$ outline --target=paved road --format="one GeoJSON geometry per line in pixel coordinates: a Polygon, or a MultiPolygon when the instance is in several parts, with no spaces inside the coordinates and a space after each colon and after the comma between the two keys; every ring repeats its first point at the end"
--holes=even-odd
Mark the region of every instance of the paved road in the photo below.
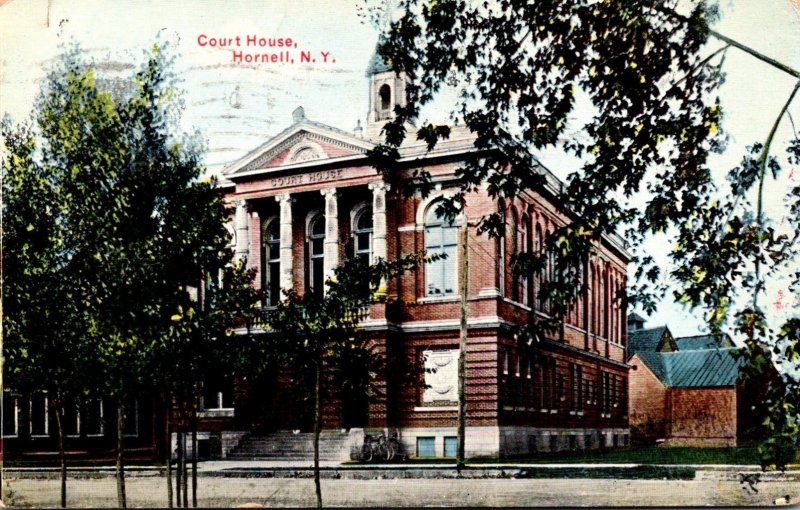
{"type": "MultiPolygon", "coordinates": [[[[656,505],[661,506],[750,505],[771,506],[776,499],[788,494],[795,503],[800,499],[800,482],[783,480],[763,481],[756,485],[757,493],[736,481],[715,478],[687,481],[577,479],[385,479],[381,480],[323,479],[323,500],[326,506],[628,506],[656,505]]],[[[313,480],[305,478],[243,478],[199,477],[199,507],[231,507],[247,503],[256,503],[266,506],[311,506],[315,505],[313,480]]],[[[16,477],[7,475],[3,487],[6,505],[37,507],[54,507],[58,505],[59,481],[52,478],[16,477]]],[[[112,507],[116,505],[115,480],[110,476],[98,474],[96,478],[71,479],[68,487],[69,507],[112,507]]],[[[128,507],[166,506],[166,488],[164,478],[140,475],[127,478],[128,507]]]]}

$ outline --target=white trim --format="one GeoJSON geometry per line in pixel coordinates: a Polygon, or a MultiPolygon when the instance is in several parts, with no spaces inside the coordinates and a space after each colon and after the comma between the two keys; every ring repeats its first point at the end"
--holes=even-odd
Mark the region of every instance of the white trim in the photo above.
{"type": "Polygon", "coordinates": [[[8,412],[4,404],[2,408],[3,419],[1,424],[3,428],[2,433],[2,438],[15,438],[19,436],[19,419],[20,415],[19,410],[19,395],[16,395],[9,391],[4,390],[2,394],[4,401],[7,395],[9,399],[13,399],[14,429],[14,434],[6,434],[5,425],[5,413],[8,412]]]}
{"type": "Polygon", "coordinates": [[[452,411],[457,411],[459,406],[415,406],[412,411],[419,412],[431,412],[452,411]]]}
{"type": "Polygon", "coordinates": [[[409,232],[424,231],[424,226],[413,224],[408,224],[397,227],[396,231],[400,232],[409,232]]]}

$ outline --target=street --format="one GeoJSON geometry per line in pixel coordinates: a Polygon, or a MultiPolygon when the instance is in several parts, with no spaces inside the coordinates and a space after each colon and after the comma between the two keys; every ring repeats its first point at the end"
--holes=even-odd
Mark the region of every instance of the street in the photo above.
{"type": "MultiPolygon", "coordinates": [[[[576,506],[707,506],[773,505],[776,499],[789,495],[792,503],[800,500],[800,482],[793,480],[762,481],[751,487],[736,481],[716,479],[680,480],[534,479],[418,479],[393,478],[368,480],[342,479],[322,479],[323,501],[326,506],[576,506]]],[[[313,480],[309,478],[258,478],[203,476],[198,478],[198,505],[202,507],[233,507],[247,503],[255,503],[265,506],[311,506],[315,505],[313,480]]],[[[59,481],[54,478],[35,478],[32,474],[16,475],[5,477],[3,488],[6,506],[43,507],[58,507],[59,481]]],[[[70,507],[116,507],[115,479],[107,474],[98,474],[96,478],[71,479],[68,484],[68,503],[70,507]]],[[[128,507],[166,507],[166,489],[164,477],[139,475],[127,478],[128,507]]]]}

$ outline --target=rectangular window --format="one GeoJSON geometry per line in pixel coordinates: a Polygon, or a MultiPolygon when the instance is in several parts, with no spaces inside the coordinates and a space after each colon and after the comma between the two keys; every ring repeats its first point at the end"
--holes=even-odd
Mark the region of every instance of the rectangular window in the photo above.
{"type": "Polygon", "coordinates": [[[444,437],[444,457],[457,457],[458,441],[458,437],[444,437]]]}
{"type": "Polygon", "coordinates": [[[19,420],[19,400],[17,396],[8,391],[3,391],[2,406],[2,437],[17,437],[19,432],[18,426],[19,420]]]}
{"type": "Polygon", "coordinates": [[[202,395],[202,410],[230,410],[234,408],[233,398],[234,392],[233,384],[231,380],[223,381],[216,378],[205,382],[202,395]]]}
{"type": "Polygon", "coordinates": [[[79,401],[66,400],[62,404],[63,421],[62,424],[65,436],[70,437],[76,437],[80,435],[80,406],[79,401]]]}
{"type": "Polygon", "coordinates": [[[87,436],[102,436],[104,432],[103,402],[101,398],[87,398],[84,402],[81,415],[81,432],[87,436]]]}
{"type": "Polygon", "coordinates": [[[602,374],[602,402],[603,414],[610,415],[612,406],[611,379],[611,374],[604,372],[602,374]]]}
{"type": "Polygon", "coordinates": [[[583,410],[583,395],[584,391],[583,387],[582,366],[574,363],[570,363],[571,405],[571,409],[574,411],[579,412],[583,410]]]}
{"type": "Polygon", "coordinates": [[[30,431],[30,435],[34,437],[42,437],[48,435],[49,425],[48,421],[49,415],[49,409],[47,395],[45,392],[37,392],[32,395],[29,401],[30,431]]]}
{"type": "Polygon", "coordinates": [[[435,444],[435,437],[417,437],[417,457],[436,457],[435,444]]]}
{"type": "MultiPolygon", "coordinates": [[[[556,379],[556,386],[558,402],[562,402],[566,400],[565,378],[563,374],[559,373],[556,374],[556,367],[553,367],[553,371],[555,375],[556,379]]],[[[554,408],[559,407],[559,404],[554,402],[554,408]]]]}
{"type": "Polygon", "coordinates": [[[546,358],[541,367],[542,388],[541,395],[542,395],[540,408],[545,409],[549,409],[551,400],[550,383],[551,373],[550,368],[547,362],[546,358]]]}
{"type": "Polygon", "coordinates": [[[124,430],[124,435],[127,437],[138,437],[139,433],[139,403],[138,399],[129,399],[124,406],[125,417],[124,430]]]}

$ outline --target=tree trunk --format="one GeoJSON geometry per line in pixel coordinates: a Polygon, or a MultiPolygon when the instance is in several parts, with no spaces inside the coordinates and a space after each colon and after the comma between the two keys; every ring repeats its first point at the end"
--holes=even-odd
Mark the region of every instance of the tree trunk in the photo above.
{"type": "Polygon", "coordinates": [[[188,499],[188,478],[187,447],[187,435],[185,430],[182,435],[183,449],[184,454],[182,461],[182,477],[183,481],[182,494],[183,501],[182,503],[184,508],[189,508],[188,499]]]}
{"type": "Polygon", "coordinates": [[[319,464],[319,441],[322,422],[321,395],[321,359],[318,358],[316,363],[315,382],[315,394],[314,437],[313,443],[314,455],[314,476],[317,504],[317,508],[322,508],[322,499],[319,464]]]}
{"type": "Polygon", "coordinates": [[[56,418],[60,467],[61,480],[60,493],[60,505],[62,508],[66,508],[67,493],[67,470],[64,439],[63,420],[63,409],[59,399],[51,399],[51,406],[54,410],[56,418]]]}
{"type": "Polygon", "coordinates": [[[174,508],[173,501],[172,473],[172,468],[171,451],[169,451],[166,463],[167,490],[168,504],[168,508],[174,508]]]}
{"type": "Polygon", "coordinates": [[[123,399],[118,397],[117,402],[117,448],[116,471],[118,508],[126,508],[125,474],[124,469],[124,461],[123,457],[124,449],[124,429],[125,421],[123,399]]]}
{"type": "Polygon", "coordinates": [[[167,449],[166,467],[167,485],[168,508],[173,508],[172,464],[172,439],[170,426],[170,422],[172,406],[171,404],[172,400],[168,397],[170,404],[166,406],[166,417],[167,449]]]}
{"type": "Polygon", "coordinates": [[[176,448],[177,452],[176,461],[176,507],[180,508],[182,506],[181,502],[182,478],[183,472],[182,465],[184,453],[183,448],[182,431],[176,429],[176,448]]]}
{"type": "Polygon", "coordinates": [[[458,367],[458,407],[457,430],[457,476],[460,477],[465,463],[465,435],[466,413],[466,362],[468,329],[467,325],[468,309],[467,299],[468,295],[469,261],[468,239],[469,233],[468,221],[465,215],[464,222],[462,245],[463,253],[461,300],[460,336],[458,367]]]}
{"type": "Polygon", "coordinates": [[[197,413],[197,406],[193,404],[191,422],[192,459],[192,505],[195,509],[197,506],[197,430],[198,426],[197,413]]]}

